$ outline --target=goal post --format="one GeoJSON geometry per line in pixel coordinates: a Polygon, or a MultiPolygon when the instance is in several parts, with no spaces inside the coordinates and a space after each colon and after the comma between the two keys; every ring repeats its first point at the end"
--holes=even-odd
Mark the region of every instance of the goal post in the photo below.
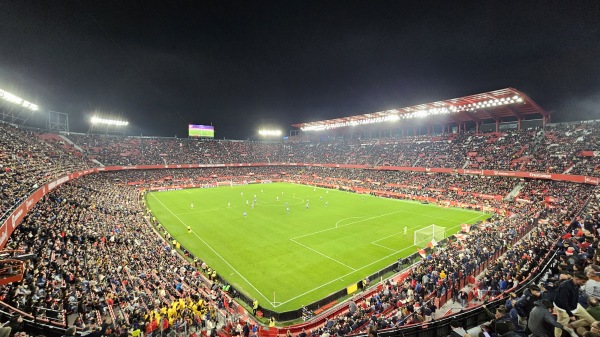
{"type": "Polygon", "coordinates": [[[414,234],[414,245],[416,246],[423,247],[427,246],[430,242],[434,240],[438,242],[444,239],[446,237],[445,230],[447,228],[433,224],[415,231],[414,234]]]}

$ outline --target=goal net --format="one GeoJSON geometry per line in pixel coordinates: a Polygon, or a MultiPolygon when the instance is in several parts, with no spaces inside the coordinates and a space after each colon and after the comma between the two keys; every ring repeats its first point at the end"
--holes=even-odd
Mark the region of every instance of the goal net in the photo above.
{"type": "Polygon", "coordinates": [[[432,225],[419,229],[414,232],[414,245],[420,247],[424,247],[428,245],[432,241],[438,242],[445,238],[445,227],[439,226],[432,224],[432,225]]]}

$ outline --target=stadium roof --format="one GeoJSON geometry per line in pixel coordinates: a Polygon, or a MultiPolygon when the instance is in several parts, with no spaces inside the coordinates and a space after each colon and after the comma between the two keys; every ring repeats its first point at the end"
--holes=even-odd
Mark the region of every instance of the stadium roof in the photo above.
{"type": "Polygon", "coordinates": [[[525,94],[513,88],[507,88],[494,91],[462,97],[402,108],[364,114],[314,122],[302,123],[291,125],[305,131],[333,129],[343,127],[419,118],[434,116],[435,120],[432,124],[459,124],[467,122],[481,123],[485,120],[492,119],[496,121],[507,117],[521,119],[528,115],[540,115],[545,119],[550,115],[525,94]]]}

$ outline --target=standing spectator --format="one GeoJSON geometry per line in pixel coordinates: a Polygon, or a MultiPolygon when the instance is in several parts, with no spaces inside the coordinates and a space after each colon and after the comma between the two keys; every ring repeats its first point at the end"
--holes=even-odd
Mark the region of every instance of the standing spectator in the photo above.
{"type": "MultiPolygon", "coordinates": [[[[591,324],[595,321],[593,317],[578,303],[579,287],[583,285],[587,281],[587,277],[580,273],[576,273],[572,279],[566,280],[560,284],[557,290],[554,301],[557,313],[557,321],[563,326],[566,326],[570,322],[578,319],[583,319],[591,324]]],[[[559,337],[562,333],[561,329],[555,328],[555,335],[559,337]]],[[[568,331],[574,336],[576,336],[575,332],[570,327],[564,327],[568,331]]]]}
{"type": "Polygon", "coordinates": [[[461,302],[461,305],[463,309],[464,309],[467,303],[468,299],[468,293],[466,291],[462,290],[461,289],[458,296],[461,302]]]}
{"type": "Polygon", "coordinates": [[[243,327],[242,332],[243,330],[243,336],[245,337],[249,337],[250,331],[249,323],[246,321],[244,326],[243,327]]]}
{"type": "Polygon", "coordinates": [[[540,301],[536,301],[534,308],[530,311],[529,319],[527,323],[527,327],[531,332],[531,337],[549,337],[555,334],[553,329],[557,329],[562,334],[563,325],[556,321],[556,320],[552,314],[554,310],[554,306],[551,301],[545,299],[540,301]]]}

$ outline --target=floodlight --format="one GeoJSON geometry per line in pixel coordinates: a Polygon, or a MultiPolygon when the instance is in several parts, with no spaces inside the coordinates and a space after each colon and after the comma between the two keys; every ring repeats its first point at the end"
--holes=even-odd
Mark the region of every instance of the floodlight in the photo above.
{"type": "Polygon", "coordinates": [[[39,110],[39,106],[33,103],[23,99],[15,95],[4,90],[0,89],[0,98],[1,98],[11,103],[16,104],[22,106],[22,107],[30,110],[35,111],[39,110]]]}
{"type": "Polygon", "coordinates": [[[124,121],[118,120],[108,119],[95,116],[91,118],[91,123],[94,124],[102,124],[116,126],[126,126],[129,124],[128,121],[124,121]]]}
{"type": "Polygon", "coordinates": [[[274,130],[262,129],[258,131],[259,135],[265,137],[277,137],[282,135],[282,134],[281,130],[274,130]]]}

